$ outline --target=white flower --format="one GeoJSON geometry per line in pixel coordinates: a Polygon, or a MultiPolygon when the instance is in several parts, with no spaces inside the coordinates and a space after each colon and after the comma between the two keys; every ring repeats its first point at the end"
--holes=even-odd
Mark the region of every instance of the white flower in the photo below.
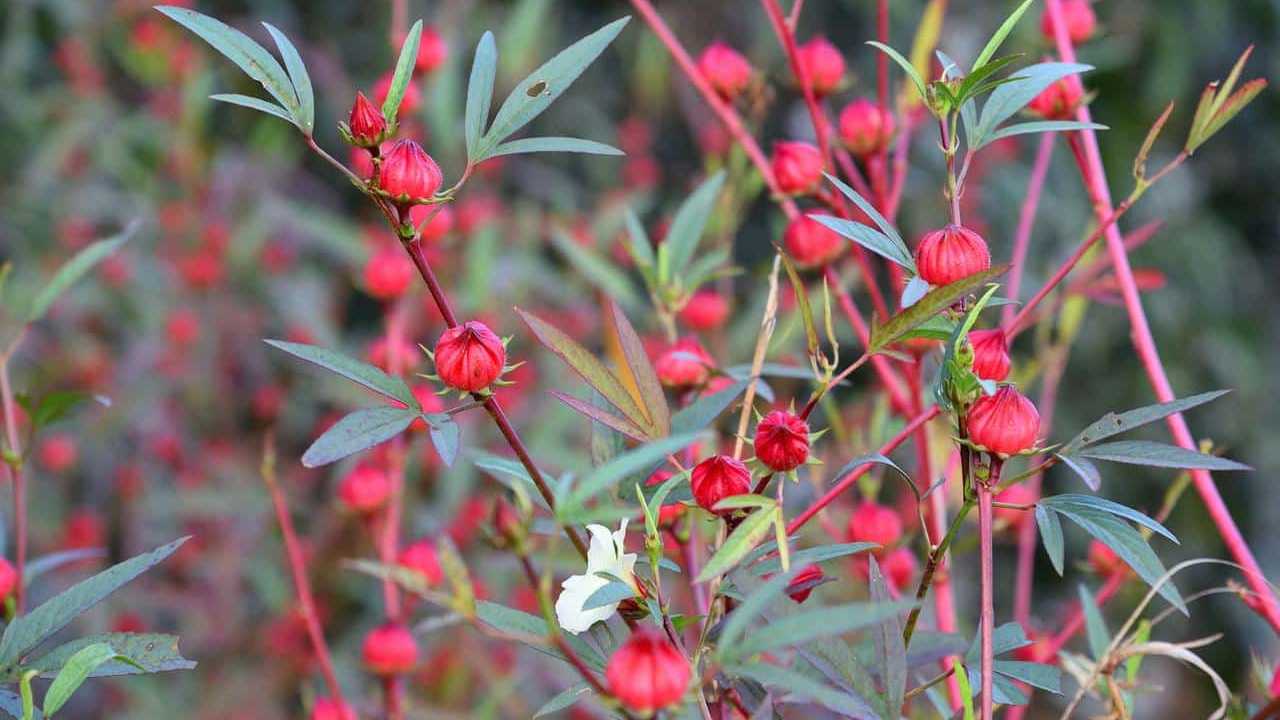
{"type": "Polygon", "coordinates": [[[591,535],[587,556],[587,569],[585,574],[571,576],[562,582],[562,591],[556,601],[555,608],[558,622],[564,630],[575,635],[585,631],[596,622],[606,620],[616,612],[619,602],[590,609],[582,608],[592,594],[609,584],[611,580],[596,573],[607,573],[621,579],[635,587],[634,568],[637,558],[636,553],[624,554],[627,520],[623,519],[619,530],[611,535],[606,527],[596,524],[588,525],[587,529],[591,535]]]}

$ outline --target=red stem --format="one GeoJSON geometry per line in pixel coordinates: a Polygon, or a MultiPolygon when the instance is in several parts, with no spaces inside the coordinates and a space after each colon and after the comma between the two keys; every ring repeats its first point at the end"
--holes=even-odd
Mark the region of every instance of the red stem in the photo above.
{"type": "Polygon", "coordinates": [[[981,595],[980,623],[981,645],[981,720],[991,720],[994,706],[992,695],[993,689],[994,648],[993,641],[994,619],[994,584],[992,494],[992,487],[999,482],[1000,461],[992,456],[989,478],[974,483],[978,499],[978,526],[980,546],[980,573],[981,595]]]}
{"type": "MultiPolygon", "coordinates": [[[[1159,402],[1170,402],[1176,398],[1166,374],[1141,302],[1141,297],[1130,266],[1121,233],[1113,225],[1107,228],[1105,236],[1130,321],[1132,339],[1159,402]]],[[[1264,618],[1280,633],[1280,606],[1255,557],[1227,508],[1208,470],[1193,470],[1193,481],[1229,552],[1243,568],[1248,582],[1258,594],[1264,618]]],[[[1094,203],[1095,214],[1101,219],[1113,214],[1111,199],[1095,131],[1087,128],[1078,132],[1083,147],[1084,162],[1080,163],[1080,170],[1094,203]]],[[[1063,62],[1075,62],[1075,53],[1063,19],[1061,0],[1048,0],[1048,9],[1054,20],[1055,38],[1063,62]]],[[[1167,421],[1175,442],[1185,449],[1196,450],[1196,443],[1183,416],[1179,413],[1169,417],[1167,421]]],[[[1082,103],[1077,112],[1077,119],[1086,123],[1091,121],[1088,105],[1082,103]]],[[[1071,75],[1069,82],[1079,83],[1079,79],[1071,75]]]]}
{"type": "MultiPolygon", "coordinates": [[[[1019,297],[1022,279],[1032,231],[1041,193],[1052,157],[1053,147],[1056,134],[1052,132],[1042,134],[1029,180],[1027,190],[1021,210],[1015,234],[1006,297],[1016,301],[1019,297]]],[[[1014,315],[1016,306],[1009,304],[1002,309],[1002,323],[1008,326],[1014,315]]]]}
{"type": "Polygon", "coordinates": [[[14,464],[3,462],[13,489],[15,545],[15,571],[17,580],[15,586],[15,613],[22,613],[25,595],[24,571],[27,551],[27,512],[25,494],[25,477],[22,471],[22,449],[17,426],[16,404],[9,377],[8,362],[17,343],[16,339],[14,343],[0,358],[0,398],[2,402],[8,449],[17,459],[14,464]]]}

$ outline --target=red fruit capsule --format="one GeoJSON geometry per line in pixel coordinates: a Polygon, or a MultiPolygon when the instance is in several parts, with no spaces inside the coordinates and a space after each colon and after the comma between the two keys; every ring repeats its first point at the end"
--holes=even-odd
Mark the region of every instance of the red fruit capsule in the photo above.
{"type": "Polygon", "coordinates": [[[370,465],[363,465],[355,468],[342,478],[337,490],[338,498],[348,509],[361,514],[373,513],[383,506],[391,492],[391,482],[385,471],[370,465]]]}
{"type": "Polygon", "coordinates": [[[839,257],[844,251],[849,242],[834,231],[808,216],[800,216],[791,221],[786,228],[783,239],[784,245],[790,256],[802,267],[820,267],[829,263],[839,257]]]}
{"type": "Polygon", "coordinates": [[[356,711],[348,704],[329,697],[318,697],[315,702],[311,711],[310,720],[359,720],[356,711]]]}
{"type": "Polygon", "coordinates": [[[837,48],[823,36],[815,36],[797,48],[799,63],[804,70],[815,95],[823,97],[838,89],[843,79],[846,69],[845,60],[837,48]]]}
{"type": "Polygon", "coordinates": [[[753,68],[744,56],[725,43],[717,42],[706,47],[698,59],[698,69],[716,92],[725,100],[731,102],[749,86],[753,72],[753,68]]]}
{"type": "Polygon", "coordinates": [[[438,165],[415,141],[403,139],[393,144],[384,156],[379,177],[379,187],[393,198],[401,202],[417,202],[429,200],[440,188],[443,182],[443,175],[438,165]]]}
{"type": "Polygon", "coordinates": [[[999,329],[973,330],[967,335],[974,352],[973,372],[981,379],[999,382],[1004,380],[1008,375],[1011,364],[1004,332],[999,329]]]}
{"type": "Polygon", "coordinates": [[[810,564],[798,572],[787,585],[786,594],[796,603],[805,603],[814,588],[824,580],[825,576],[821,567],[816,564],[810,564]]]}
{"type": "Polygon", "coordinates": [[[777,472],[787,472],[803,464],[808,459],[809,443],[809,428],[806,421],[789,412],[776,410],[767,414],[757,425],[754,443],[756,457],[770,469],[777,472]]]}
{"type": "Polygon", "coordinates": [[[1033,113],[1045,119],[1052,120],[1068,120],[1072,118],[1082,98],[1082,91],[1077,81],[1069,77],[1055,81],[1028,103],[1027,109],[1033,113]]]}
{"type": "Polygon", "coordinates": [[[722,295],[712,290],[700,290],[692,295],[687,303],[679,312],[679,317],[689,328],[699,331],[707,331],[716,329],[723,325],[729,314],[730,310],[728,300],[722,295]]]}
{"type": "Polygon", "coordinates": [[[851,515],[848,526],[849,540],[856,542],[870,542],[880,546],[876,553],[883,556],[903,535],[903,525],[900,516],[890,507],[870,501],[861,502],[851,515]]]}
{"type": "Polygon", "coordinates": [[[943,286],[990,268],[990,254],[985,241],[978,233],[959,225],[949,225],[944,228],[927,233],[920,241],[916,249],[915,258],[920,277],[931,285],[943,286]]]}
{"type": "Polygon", "coordinates": [[[1005,385],[998,389],[994,395],[981,397],[970,408],[966,417],[966,421],[969,438],[972,442],[1000,455],[1013,455],[1035,446],[1039,429],[1039,415],[1033,403],[1018,392],[1014,387],[1005,385]]]}
{"type": "Polygon", "coordinates": [[[860,98],[846,105],[842,110],[839,117],[839,134],[844,145],[856,156],[863,157],[876,153],[888,147],[895,130],[893,115],[887,110],[871,100],[860,98]]]}
{"type": "Polygon", "coordinates": [[[740,461],[728,455],[716,455],[701,462],[693,469],[690,480],[692,493],[699,506],[708,511],[719,514],[730,514],[732,510],[718,510],[714,507],[727,497],[751,493],[751,475],[747,467],[740,461]]]}
{"type": "Polygon", "coordinates": [[[18,577],[15,569],[11,563],[5,558],[0,558],[0,599],[7,598],[16,589],[18,577]]]}
{"type": "Polygon", "coordinates": [[[784,193],[791,195],[802,195],[813,191],[822,179],[823,162],[819,149],[811,143],[797,141],[778,141],[774,146],[771,167],[779,188],[784,193]]]}
{"type": "Polygon", "coordinates": [[[369,632],[364,639],[362,646],[362,660],[367,670],[375,675],[386,676],[402,674],[412,670],[418,660],[418,648],[414,637],[405,626],[394,623],[387,623],[369,632]]]}
{"type": "Polygon", "coordinates": [[[444,332],[436,345],[434,355],[437,372],[443,383],[450,388],[466,392],[476,392],[486,389],[501,376],[506,362],[506,350],[503,341],[485,325],[477,321],[469,321],[444,332]]]}
{"type": "Polygon", "coordinates": [[[354,144],[363,147],[371,147],[377,145],[386,131],[387,125],[380,109],[374,106],[362,92],[358,92],[349,115],[349,128],[354,144]]]}
{"type": "MultiPolygon", "coordinates": [[[[1078,45],[1091,39],[1096,29],[1097,20],[1093,9],[1087,0],[1064,0],[1059,4],[1069,38],[1074,45],[1078,45]]],[[[1041,33],[1049,43],[1055,43],[1055,26],[1052,14],[1047,6],[1041,16],[1040,25],[1041,33]]]]}
{"type": "Polygon", "coordinates": [[[678,389],[684,389],[701,386],[706,383],[710,375],[710,370],[716,366],[714,360],[694,337],[686,337],[679,340],[659,356],[654,364],[659,380],[666,386],[678,389]]]}
{"type": "Polygon", "coordinates": [[[646,626],[637,629],[611,656],[604,672],[610,693],[632,712],[647,715],[678,703],[683,697],[691,679],[691,669],[688,662],[660,631],[646,626]]]}
{"type": "Polygon", "coordinates": [[[422,539],[405,546],[400,552],[397,561],[400,566],[418,573],[424,578],[428,586],[435,586],[443,580],[443,574],[434,541],[422,539]]]}
{"type": "Polygon", "coordinates": [[[382,301],[389,301],[400,297],[412,284],[416,271],[412,262],[404,251],[393,245],[384,247],[374,252],[365,263],[362,273],[364,287],[368,294],[382,301]]]}

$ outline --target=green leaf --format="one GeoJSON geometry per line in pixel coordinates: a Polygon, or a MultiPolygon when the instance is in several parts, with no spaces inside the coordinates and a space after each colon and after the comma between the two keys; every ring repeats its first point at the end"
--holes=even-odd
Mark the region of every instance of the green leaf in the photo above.
{"type": "Polygon", "coordinates": [[[448,467],[452,467],[460,448],[460,428],[448,414],[432,414],[425,417],[429,425],[429,433],[432,443],[444,464],[448,467]]]}
{"type": "Polygon", "coordinates": [[[48,600],[28,613],[14,619],[0,636],[0,666],[11,664],[74,620],[79,615],[176,551],[190,537],[187,536],[118,564],[78,583],[48,600]]]}
{"type": "Polygon", "coordinates": [[[283,33],[269,23],[263,22],[264,26],[272,36],[284,60],[291,83],[299,102],[299,108],[296,116],[299,125],[305,135],[310,136],[314,128],[315,102],[312,84],[305,66],[296,48],[283,33]]]}
{"type": "Polygon", "coordinates": [[[115,651],[106,643],[96,643],[83,648],[70,657],[55,678],[46,692],[43,704],[43,712],[49,716],[61,709],[64,704],[97,667],[117,657],[115,651]]]}
{"type": "Polygon", "coordinates": [[[913,274],[918,274],[912,255],[897,229],[868,201],[859,194],[852,188],[833,175],[824,173],[825,177],[844,195],[872,220],[897,249],[893,253],[899,258],[907,260],[905,264],[895,259],[913,274]]]}
{"type": "Polygon", "coordinates": [[[54,552],[31,560],[26,563],[23,571],[24,585],[29,585],[37,578],[60,567],[83,560],[105,558],[107,554],[106,548],[78,548],[76,549],[54,552]]]}
{"type": "Polygon", "coordinates": [[[884,465],[894,470],[900,475],[905,478],[909,478],[909,475],[885,455],[878,453],[869,453],[857,457],[851,460],[843,466],[836,472],[831,475],[833,483],[837,482],[859,467],[866,464],[872,463],[884,465]]]}
{"type": "Polygon", "coordinates": [[[607,369],[595,356],[562,331],[518,307],[514,309],[541,344],[562,359],[567,365],[629,420],[639,427],[647,428],[649,424],[646,416],[614,374],[607,369]]]}
{"type": "Polygon", "coordinates": [[[1100,661],[1105,655],[1112,639],[1098,606],[1092,594],[1085,585],[1079,584],[1078,591],[1082,613],[1084,618],[1088,643],[1093,659],[1100,661]]]}
{"type": "Polygon", "coordinates": [[[1001,139],[1018,135],[1048,132],[1059,132],[1085,130],[1108,130],[1107,126],[1092,122],[1068,121],[1055,121],[1034,121],[1009,125],[1002,128],[984,137],[977,147],[981,147],[1001,139]]]}
{"type": "Polygon", "coordinates": [[[1037,504],[1034,512],[1036,521],[1045,550],[1049,556],[1054,568],[1060,576],[1064,573],[1064,541],[1060,522],[1056,514],[1041,504],[1037,504]]]}
{"type": "MultiPolygon", "coordinates": [[[[543,618],[488,601],[480,600],[476,602],[476,618],[485,625],[500,632],[512,635],[532,649],[555,658],[564,659],[558,651],[541,641],[548,635],[547,623],[543,618]]],[[[563,638],[578,656],[591,667],[598,670],[603,669],[605,663],[598,652],[582,639],[571,634],[563,634],[563,638]]]]}
{"type": "Polygon", "coordinates": [[[794,695],[810,699],[834,712],[850,717],[867,717],[873,712],[863,701],[847,693],[820,682],[796,671],[765,663],[752,663],[747,665],[735,666],[730,669],[732,673],[750,678],[762,684],[778,687],[794,695]]]}
{"type": "Polygon", "coordinates": [[[723,187],[726,175],[723,170],[703,181],[699,186],[678,208],[665,238],[659,247],[659,279],[665,284],[673,275],[678,276],[688,267],[723,187]]]}
{"type": "Polygon", "coordinates": [[[1033,0],[1025,0],[1022,4],[1005,20],[988,41],[976,59],[970,73],[976,72],[988,63],[995,54],[1021,18],[1030,6],[1033,0]]]}
{"type": "Polygon", "coordinates": [[[810,218],[820,223],[840,235],[855,242],[865,248],[913,272],[915,271],[914,260],[905,247],[896,243],[885,234],[864,224],[847,219],[824,215],[809,215],[810,218]]]}
{"type": "Polygon", "coordinates": [[[409,408],[417,410],[420,406],[410,390],[403,380],[389,375],[376,367],[354,359],[332,350],[311,345],[268,339],[263,341],[269,345],[355,382],[384,396],[402,402],[409,408]]]}
{"type": "Polygon", "coordinates": [[[610,582],[594,592],[584,601],[582,610],[590,610],[614,604],[635,597],[635,591],[627,583],[615,580],[610,582]]]}
{"type": "Polygon", "coordinates": [[[1244,471],[1253,470],[1250,466],[1231,460],[1198,452],[1169,444],[1147,441],[1117,441],[1092,445],[1079,450],[1077,454],[1089,458],[1129,464],[1186,469],[1202,469],[1220,471],[1244,471]]]}
{"type": "Polygon", "coordinates": [[[749,594],[725,619],[719,635],[718,648],[735,648],[751,626],[751,622],[767,608],[771,602],[780,597],[791,580],[798,572],[798,567],[793,564],[791,572],[782,572],[774,575],[749,594]]]}
{"type": "Polygon", "coordinates": [[[639,336],[620,306],[616,303],[610,303],[612,321],[610,325],[625,360],[626,369],[634,380],[644,407],[650,417],[652,427],[657,435],[668,435],[671,430],[671,414],[661,383],[639,336]]]}
{"type": "Polygon", "coordinates": [[[613,156],[625,156],[622,150],[604,143],[580,138],[548,136],[544,137],[526,138],[508,141],[498,145],[489,153],[488,158],[506,155],[549,152],[558,152],[613,156]]]}
{"type": "Polygon", "coordinates": [[[976,125],[972,127],[973,133],[969,140],[971,147],[980,147],[990,140],[986,138],[1002,123],[1011,117],[1052,84],[1067,76],[1093,70],[1092,66],[1076,63],[1044,62],[1018,70],[1010,81],[995,89],[984,104],[976,125]]]}
{"type": "Polygon", "coordinates": [[[497,53],[493,33],[486,31],[482,36],[476,48],[467,89],[465,112],[465,140],[468,160],[473,163],[480,161],[476,152],[488,120],[496,73],[497,53]]]}
{"type": "Polygon", "coordinates": [[[534,71],[514,88],[500,107],[489,129],[478,143],[476,157],[488,157],[490,150],[534,119],[562,94],[603,51],[621,31],[630,18],[625,17],[611,23],[571,45],[534,71]]]}
{"type": "Polygon", "coordinates": [[[723,544],[708,561],[694,582],[707,582],[730,570],[768,534],[774,521],[774,516],[781,511],[777,506],[760,510],[746,517],[728,537],[723,544]]]}
{"type": "Polygon", "coordinates": [[[671,429],[673,433],[697,432],[705,429],[741,395],[750,381],[745,378],[715,393],[702,395],[695,401],[673,414],[671,418],[671,429]]]}
{"type": "Polygon", "coordinates": [[[412,77],[419,51],[423,23],[420,18],[411,27],[402,45],[388,92],[381,109],[383,116],[389,127],[395,126],[402,101],[412,77]]]}
{"type": "Polygon", "coordinates": [[[1157,521],[1138,511],[1116,502],[1093,495],[1067,493],[1043,498],[1037,503],[1058,511],[1084,510],[1105,512],[1131,521],[1159,534],[1175,543],[1179,542],[1174,534],[1157,521]]]}
{"type": "Polygon", "coordinates": [[[231,93],[209,95],[212,100],[236,105],[256,110],[282,119],[292,124],[296,124],[294,119],[287,110],[272,102],[249,96],[231,93]]]}
{"type": "Polygon", "coordinates": [[[713,509],[720,510],[772,507],[776,505],[776,499],[767,496],[749,493],[727,497],[716,503],[713,509]]]}
{"type": "MultiPolygon", "coordinates": [[[[872,635],[875,649],[876,663],[886,697],[886,705],[890,708],[900,708],[903,704],[906,690],[907,672],[906,650],[903,638],[903,625],[900,611],[883,616],[872,635]]],[[[893,606],[893,594],[875,558],[869,557],[869,593],[872,603],[883,606],[893,606]]]]}
{"type": "Polygon", "coordinates": [[[631,209],[627,208],[624,214],[624,218],[629,236],[628,248],[637,265],[643,269],[652,268],[656,263],[653,247],[647,233],[639,219],[631,209]]]}
{"type": "Polygon", "coordinates": [[[131,223],[115,237],[97,241],[81,250],[59,268],[51,279],[36,295],[27,314],[27,322],[33,323],[41,319],[47,312],[50,307],[62,294],[101,261],[130,239],[137,227],[137,221],[131,223]]]}
{"type": "Polygon", "coordinates": [[[576,683],[558,694],[546,703],[532,715],[534,720],[555,714],[567,709],[582,699],[591,695],[594,691],[585,683],[576,683]]]}
{"type": "Polygon", "coordinates": [[[596,422],[628,437],[641,442],[651,439],[651,434],[638,427],[629,420],[619,417],[591,403],[559,391],[551,390],[550,394],[573,410],[596,422]]]}
{"type": "MultiPolygon", "coordinates": [[[[0,690],[0,710],[16,720],[19,720],[24,717],[24,705],[23,698],[16,693],[6,690],[0,690]]],[[[30,716],[35,720],[39,720],[43,717],[41,713],[32,706],[30,716]]]]}
{"type": "MultiPolygon", "coordinates": [[[[852,543],[831,544],[808,548],[793,552],[791,558],[792,567],[804,567],[810,564],[822,562],[879,548],[876,543],[866,542],[856,542],[852,543]]],[[[769,575],[780,570],[780,563],[777,557],[772,557],[761,561],[751,567],[752,572],[757,575],[769,575]]]]}
{"type": "MultiPolygon", "coordinates": [[[[73,390],[71,391],[55,391],[42,396],[31,415],[31,427],[33,432],[56,422],[67,416],[78,406],[95,396],[89,393],[73,390]]],[[[103,398],[104,405],[111,404],[103,398]]]]}
{"type": "Polygon", "coordinates": [[[67,664],[71,657],[86,647],[96,644],[104,644],[110,647],[118,659],[101,665],[92,670],[88,677],[110,677],[124,675],[157,673],[192,669],[196,667],[196,663],[183,657],[178,649],[179,638],[175,635],[152,633],[105,633],[78,638],[55,648],[38,659],[24,664],[25,668],[39,671],[42,677],[51,677],[67,664]]]}
{"type": "Polygon", "coordinates": [[[697,433],[685,433],[643,444],[617,457],[589,473],[564,501],[566,509],[581,507],[587,500],[612,487],[627,477],[643,473],[648,474],[648,470],[668,456],[685,448],[697,439],[697,433]]]}
{"type": "MultiPolygon", "coordinates": [[[[1142,535],[1116,516],[1102,511],[1080,508],[1065,510],[1054,508],[1061,514],[1074,522],[1095,538],[1107,545],[1147,583],[1155,588],[1165,573],[1165,568],[1142,535]]],[[[1186,606],[1172,580],[1160,584],[1158,592],[1173,605],[1185,614],[1186,606]]]]}
{"type": "Polygon", "coordinates": [[[927,97],[924,80],[916,69],[912,63],[891,47],[876,41],[868,41],[867,44],[878,49],[889,57],[902,68],[914,85],[921,98],[927,97]]]}
{"type": "Polygon", "coordinates": [[[915,604],[913,600],[880,602],[854,602],[822,608],[781,617],[776,617],[747,635],[739,644],[732,649],[733,657],[743,657],[780,648],[807,643],[814,639],[833,636],[878,624],[907,611],[915,604]]]}
{"type": "MultiPolygon", "coordinates": [[[[329,464],[382,443],[395,437],[407,429],[421,414],[418,410],[385,406],[358,410],[345,416],[335,423],[310,445],[301,458],[305,467],[314,468],[329,464]]],[[[432,436],[435,441],[435,427],[432,425],[432,436]]]]}
{"type": "Polygon", "coordinates": [[[1230,390],[1218,390],[1195,395],[1165,403],[1154,404],[1119,413],[1110,412],[1085,428],[1061,449],[1061,453],[1070,453],[1081,447],[1187,410],[1212,401],[1230,392],[1230,390]]]}
{"type": "Polygon", "coordinates": [[[962,700],[963,712],[962,716],[963,720],[975,720],[975,713],[972,699],[974,692],[971,687],[967,673],[964,666],[957,664],[955,667],[955,673],[958,683],[960,691],[960,696],[962,700]]]}
{"type": "Polygon", "coordinates": [[[158,6],[156,9],[196,34],[238,66],[251,78],[261,84],[290,114],[290,121],[302,128],[299,120],[300,104],[291,82],[278,61],[260,45],[243,33],[213,18],[189,9],[172,6],[158,6]]]}
{"type": "Polygon", "coordinates": [[[1090,461],[1080,456],[1060,453],[1054,454],[1070,469],[1085,482],[1088,487],[1095,492],[1099,490],[1101,485],[1101,474],[1095,465],[1090,461]]]}
{"type": "Polygon", "coordinates": [[[972,71],[964,77],[956,91],[958,103],[962,108],[966,105],[971,105],[968,101],[980,95],[986,90],[1007,82],[1012,82],[1014,78],[993,79],[992,76],[1019,60],[1023,55],[1014,54],[992,60],[983,66],[972,71]]]}
{"type": "Polygon", "coordinates": [[[557,228],[550,236],[551,243],[589,282],[602,290],[611,297],[633,308],[638,307],[641,303],[640,297],[636,292],[628,275],[599,253],[585,247],[569,237],[563,229],[557,228]]]}
{"type": "Polygon", "coordinates": [[[932,290],[913,305],[899,313],[882,325],[877,325],[872,329],[868,352],[873,353],[881,351],[907,333],[938,315],[942,311],[973,291],[1004,273],[1008,269],[1008,265],[1000,265],[932,290]]]}
{"type": "Polygon", "coordinates": [[[1061,694],[1061,681],[1062,673],[1059,668],[1041,663],[1005,660],[995,660],[994,669],[997,677],[1003,675],[1053,693],[1061,694]]]}

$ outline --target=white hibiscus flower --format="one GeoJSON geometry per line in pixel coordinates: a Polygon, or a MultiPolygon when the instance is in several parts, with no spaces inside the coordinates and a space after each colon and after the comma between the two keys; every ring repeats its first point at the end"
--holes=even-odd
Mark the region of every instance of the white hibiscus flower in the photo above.
{"type": "Polygon", "coordinates": [[[587,630],[594,623],[606,620],[616,612],[619,602],[586,610],[582,607],[593,594],[612,580],[597,573],[607,573],[621,579],[635,588],[634,568],[637,558],[635,553],[624,553],[627,520],[623,519],[619,530],[611,534],[606,527],[596,524],[586,526],[591,536],[587,557],[587,568],[585,574],[571,576],[562,582],[562,590],[554,606],[558,622],[562,629],[575,635],[587,630]]]}

